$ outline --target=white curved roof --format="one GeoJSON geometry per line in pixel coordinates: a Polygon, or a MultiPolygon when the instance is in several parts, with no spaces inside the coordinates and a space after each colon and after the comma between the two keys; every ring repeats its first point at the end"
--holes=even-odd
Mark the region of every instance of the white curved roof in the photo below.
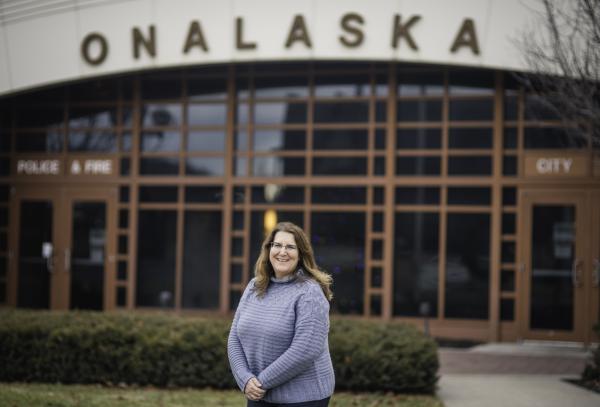
{"type": "Polygon", "coordinates": [[[161,67],[235,62],[240,61],[309,60],[361,60],[404,61],[521,70],[526,69],[516,42],[537,16],[519,0],[229,0],[0,0],[0,95],[51,84],[109,74],[161,67]],[[85,53],[94,64],[86,62],[81,50],[86,38],[89,40],[85,53]],[[106,56],[101,59],[103,46],[106,56]]]}

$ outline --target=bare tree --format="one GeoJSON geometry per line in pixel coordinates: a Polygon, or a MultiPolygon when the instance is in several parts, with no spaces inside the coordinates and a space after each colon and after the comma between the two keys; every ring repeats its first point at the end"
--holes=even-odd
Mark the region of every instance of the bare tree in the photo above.
{"type": "Polygon", "coordinates": [[[590,134],[593,144],[600,147],[600,0],[538,0],[542,7],[538,16],[541,24],[536,27],[536,31],[531,30],[525,33],[520,42],[521,49],[531,73],[517,75],[528,91],[538,96],[541,103],[564,121],[566,126],[578,128],[578,134],[590,134]]]}

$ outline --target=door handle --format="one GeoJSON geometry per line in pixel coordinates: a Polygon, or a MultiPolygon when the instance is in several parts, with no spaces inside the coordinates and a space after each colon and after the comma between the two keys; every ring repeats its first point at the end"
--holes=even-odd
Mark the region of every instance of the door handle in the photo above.
{"type": "Polygon", "coordinates": [[[592,282],[594,287],[599,287],[600,285],[600,260],[596,257],[593,261],[593,262],[592,282]]]}
{"type": "Polygon", "coordinates": [[[577,288],[581,286],[581,281],[580,277],[582,261],[581,260],[576,258],[572,263],[572,267],[571,274],[573,287],[577,288]]]}
{"type": "Polygon", "coordinates": [[[69,272],[70,271],[71,261],[71,252],[70,248],[66,248],[64,251],[64,270],[65,272],[69,272]]]}

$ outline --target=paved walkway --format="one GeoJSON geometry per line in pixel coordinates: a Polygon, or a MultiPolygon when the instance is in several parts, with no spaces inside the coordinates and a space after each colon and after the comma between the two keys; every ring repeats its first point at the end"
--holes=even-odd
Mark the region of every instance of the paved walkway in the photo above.
{"type": "Polygon", "coordinates": [[[569,406],[586,407],[600,407],[600,395],[563,381],[568,378],[577,379],[582,371],[589,353],[581,347],[563,344],[525,343],[523,344],[487,344],[468,349],[440,349],[441,374],[438,395],[447,407],[565,407],[569,406]]]}

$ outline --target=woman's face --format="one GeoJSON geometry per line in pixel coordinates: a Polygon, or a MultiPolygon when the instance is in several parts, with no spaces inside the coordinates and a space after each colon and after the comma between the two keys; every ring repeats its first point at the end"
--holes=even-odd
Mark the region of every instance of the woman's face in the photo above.
{"type": "Polygon", "coordinates": [[[288,232],[279,231],[275,234],[270,250],[269,258],[277,279],[283,277],[295,271],[297,267],[299,256],[299,254],[294,235],[288,232]]]}

